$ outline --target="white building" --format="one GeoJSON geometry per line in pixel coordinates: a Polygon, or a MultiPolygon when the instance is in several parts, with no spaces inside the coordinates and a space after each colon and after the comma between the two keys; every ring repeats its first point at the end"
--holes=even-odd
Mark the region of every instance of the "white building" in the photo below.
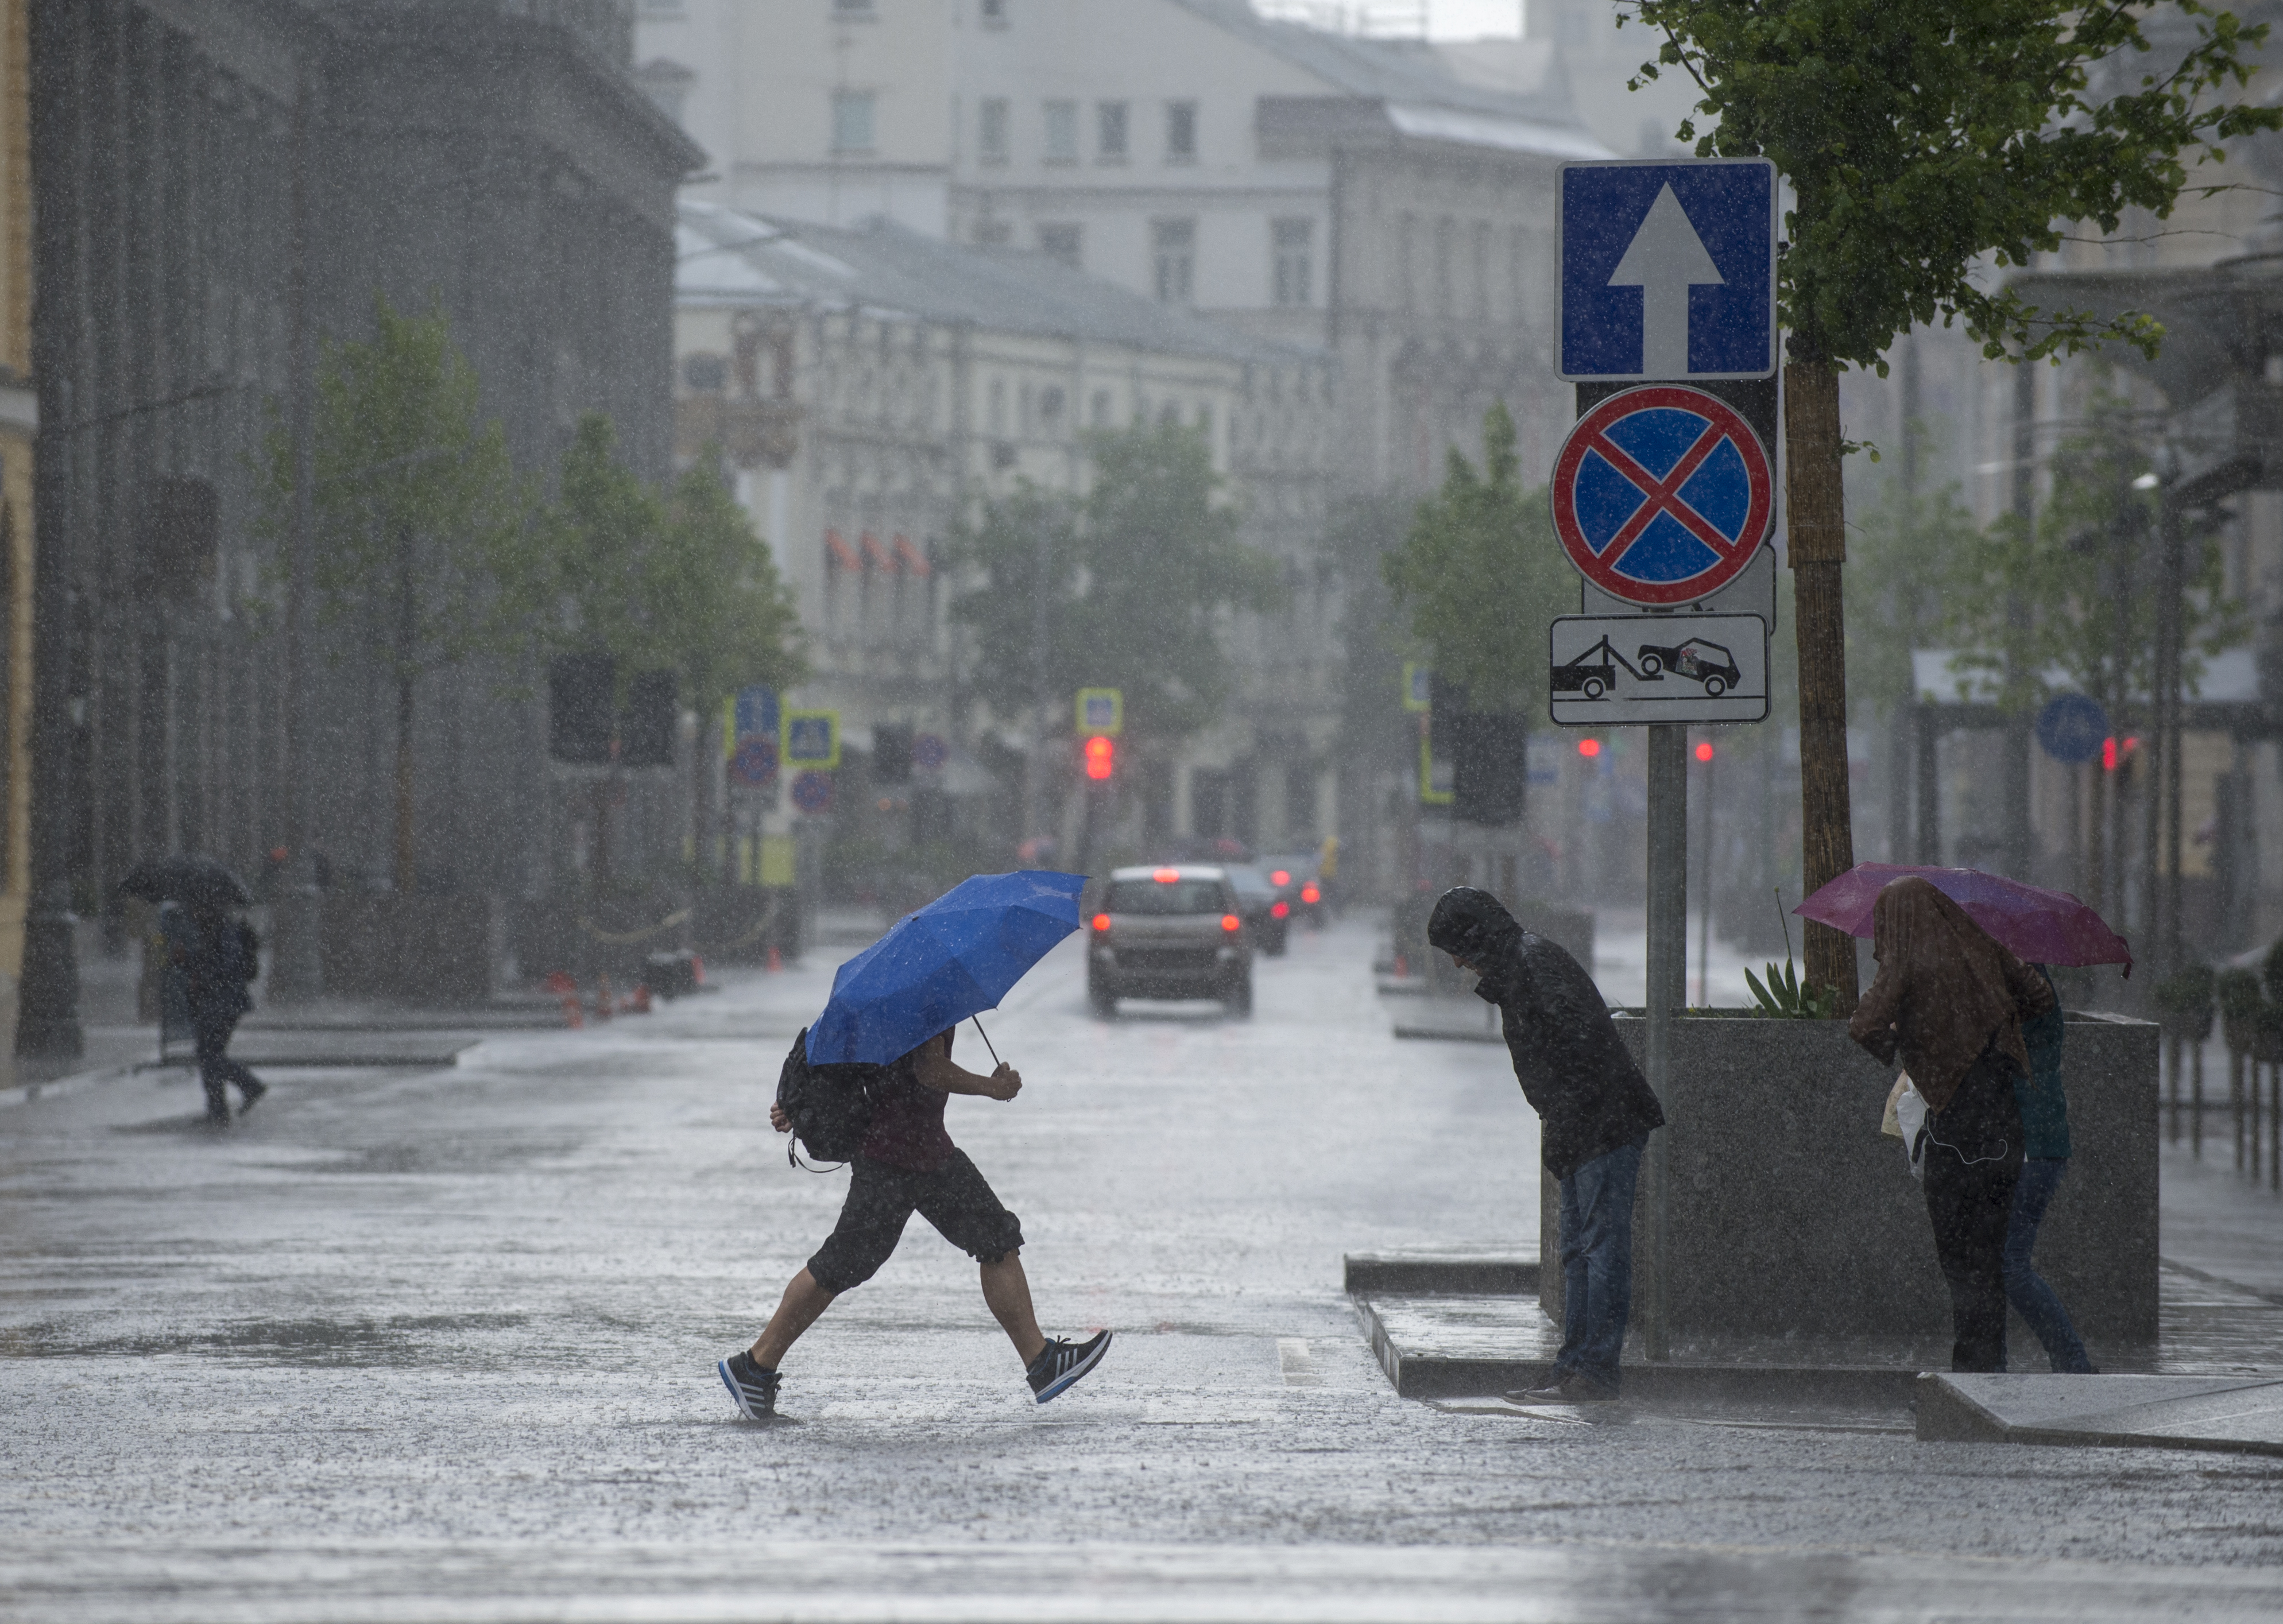
{"type": "Polygon", "coordinates": [[[1351,488],[1422,488],[1439,478],[1445,446],[1477,448],[1483,411],[1503,397],[1522,423],[1525,466],[1545,466],[1572,414],[1570,392],[1552,377],[1553,175],[1560,161],[1613,155],[1577,118],[1554,43],[1538,38],[1459,44],[1351,37],[1258,17],[1241,0],[650,0],[637,41],[643,80],[709,152],[713,168],[690,195],[760,213],[846,225],[877,214],[962,242],[1034,249],[1158,302],[1192,308],[1257,336],[1329,349],[1342,364],[1342,482],[1351,488]]]}
{"type": "Polygon", "coordinates": [[[1088,473],[1080,430],[1171,420],[1200,426],[1247,517],[1246,539],[1284,561],[1291,600],[1281,617],[1233,626],[1229,646],[1245,671],[1242,695],[1217,732],[1133,762],[1130,837],[1231,834],[1252,842],[1332,833],[1331,751],[1337,719],[1336,591],[1315,567],[1333,453],[1331,368],[1322,354],[1270,345],[1083,276],[1035,254],[952,245],[881,220],[854,230],[764,220],[705,203],[682,208],[676,333],[680,451],[689,457],[719,446],[737,470],[739,488],[798,594],[816,676],[793,701],[840,711],[848,738],[862,750],[875,724],[897,723],[962,741],[976,728],[1014,751],[1032,748],[1032,718],[988,716],[960,693],[947,610],[946,542],[970,500],[1027,480],[1051,490],[1082,490],[1088,473]]]}

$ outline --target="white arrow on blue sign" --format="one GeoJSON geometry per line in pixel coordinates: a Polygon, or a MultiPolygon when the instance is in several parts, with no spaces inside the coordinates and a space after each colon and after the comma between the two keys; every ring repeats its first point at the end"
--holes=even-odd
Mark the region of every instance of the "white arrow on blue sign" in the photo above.
{"type": "Polygon", "coordinates": [[[1764,378],[1775,371],[1775,173],[1766,159],[1572,163],[1562,167],[1559,185],[1561,330],[1559,376],[1572,382],[1764,378]]]}

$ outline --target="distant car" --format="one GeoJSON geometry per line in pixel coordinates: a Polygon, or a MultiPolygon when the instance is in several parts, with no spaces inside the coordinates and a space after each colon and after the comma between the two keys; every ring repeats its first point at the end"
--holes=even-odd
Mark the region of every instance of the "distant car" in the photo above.
{"type": "Polygon", "coordinates": [[[1282,956],[1287,950],[1292,906],[1290,901],[1256,864],[1231,864],[1223,866],[1239,898],[1239,912],[1253,946],[1269,957],[1282,956]]]}
{"type": "Polygon", "coordinates": [[[1288,904],[1289,916],[1297,916],[1313,928],[1321,926],[1325,890],[1320,876],[1320,855],[1312,851],[1263,859],[1260,866],[1267,871],[1267,877],[1288,904]]]}
{"type": "Polygon", "coordinates": [[[1181,865],[1116,869],[1089,900],[1088,998],[1096,1014],[1114,1015],[1120,998],[1219,998],[1232,1014],[1250,1015],[1252,1005],[1251,955],[1236,889],[1222,865],[1181,865]]]}
{"type": "Polygon", "coordinates": [[[1643,676],[1653,677],[1664,671],[1702,683],[1708,696],[1717,697],[1740,685],[1741,674],[1729,649],[1700,638],[1692,638],[1679,645],[1669,647],[1641,645],[1636,654],[1643,676]]]}

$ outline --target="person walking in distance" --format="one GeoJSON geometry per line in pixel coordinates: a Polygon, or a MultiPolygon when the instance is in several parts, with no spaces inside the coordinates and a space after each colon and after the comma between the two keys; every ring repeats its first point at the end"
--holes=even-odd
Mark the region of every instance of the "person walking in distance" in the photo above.
{"type": "Polygon", "coordinates": [[[1617,1034],[1608,1006],[1586,969],[1560,945],[1522,928],[1495,897],[1472,887],[1458,887],[1443,893],[1430,917],[1428,941],[1477,975],[1477,995],[1500,1007],[1504,1037],[1524,1097],[1540,1115],[1543,1168],[1560,1181],[1560,1249],[1564,1286],[1562,1343],[1547,1386],[1509,1395],[1524,1403],[1614,1400],[1620,1395],[1620,1357],[1630,1313],[1632,1216],[1641,1156],[1649,1132],[1664,1124],[1658,1101],[1617,1034]]]}
{"type": "MultiPolygon", "coordinates": [[[[1079,1343],[1048,1339],[1040,1332],[1019,1253],[1024,1242],[1019,1220],[1006,1209],[970,1158],[954,1146],[944,1127],[945,1103],[953,1093],[1012,1101],[1023,1087],[1020,1075],[1002,1061],[988,1076],[967,1070],[952,1061],[952,1033],[947,1030],[885,1066],[870,1128],[853,1162],[848,1193],[834,1232],[786,1287],[776,1310],[751,1348],[717,1362],[717,1371],[741,1413],[756,1420],[775,1415],[783,1356],[838,1296],[870,1278],[891,1255],[915,1210],[978,1263],[983,1299],[1022,1359],[1034,1403],[1048,1403],[1095,1367],[1109,1349],[1112,1333],[1105,1330],[1079,1343]]],[[[782,1104],[772,1104],[770,1121],[780,1133],[792,1130],[782,1104]]]]}
{"type": "Polygon", "coordinates": [[[253,1106],[267,1091],[250,1068],[230,1057],[228,1050],[237,1022],[253,1006],[249,988],[259,974],[259,942],[251,926],[232,918],[219,903],[169,901],[160,905],[158,925],[167,950],[164,991],[175,1018],[187,1023],[192,1032],[210,1123],[225,1125],[230,1119],[227,1090],[233,1083],[241,1092],[241,1114],[253,1106]]]}
{"type": "Polygon", "coordinates": [[[1953,1311],[1953,1371],[2000,1372],[2006,1369],[2004,1252],[2024,1153],[2023,1122],[2014,1085],[2031,1068],[2022,1025],[2054,1009],[2053,989],[1926,879],[1913,874],[1886,884],[1874,904],[1874,944],[1879,972],[1850,1022],[1852,1038],[1884,1064],[1900,1061],[1928,1108],[1923,1158],[1925,1196],[1940,1267],[1949,1288],[1953,1311]]]}

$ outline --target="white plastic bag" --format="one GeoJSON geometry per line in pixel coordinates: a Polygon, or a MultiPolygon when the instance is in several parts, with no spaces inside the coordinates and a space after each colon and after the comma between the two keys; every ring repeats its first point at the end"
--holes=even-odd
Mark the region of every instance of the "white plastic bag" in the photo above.
{"type": "Polygon", "coordinates": [[[1888,1119],[1895,1124],[1890,1131],[1901,1137],[1912,1177],[1923,1180],[1924,1171],[1925,1128],[1928,1113],[1927,1104],[1913,1085],[1906,1071],[1899,1076],[1889,1100],[1888,1119]]]}

